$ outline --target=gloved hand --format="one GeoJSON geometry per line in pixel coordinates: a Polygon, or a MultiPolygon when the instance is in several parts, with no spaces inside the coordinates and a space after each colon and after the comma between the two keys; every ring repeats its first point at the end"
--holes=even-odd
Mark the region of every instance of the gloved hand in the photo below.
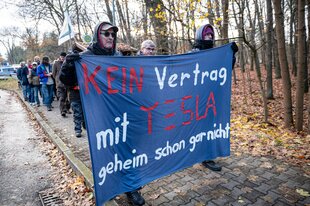
{"type": "Polygon", "coordinates": [[[69,62],[77,61],[77,60],[81,59],[80,54],[78,52],[74,51],[74,52],[68,55],[67,55],[65,60],[69,62]]]}
{"type": "Polygon", "coordinates": [[[232,42],[231,49],[232,49],[234,53],[238,52],[238,47],[236,43],[234,42],[232,42]]]}

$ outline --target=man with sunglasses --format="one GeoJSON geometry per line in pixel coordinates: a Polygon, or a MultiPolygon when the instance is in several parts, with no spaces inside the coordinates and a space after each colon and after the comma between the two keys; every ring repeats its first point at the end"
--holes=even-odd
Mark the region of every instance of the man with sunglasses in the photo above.
{"type": "MultiPolygon", "coordinates": [[[[101,22],[96,26],[94,30],[93,41],[87,49],[87,50],[81,53],[91,55],[116,56],[122,56],[121,53],[116,50],[116,41],[117,37],[118,27],[115,26],[108,22],[101,22]]],[[[74,98],[74,102],[81,104],[76,74],[74,61],[76,61],[81,58],[79,53],[68,54],[62,66],[61,72],[59,77],[62,82],[69,88],[69,95],[70,101],[74,98]]],[[[140,188],[130,192],[126,192],[127,198],[133,205],[137,206],[141,206],[145,204],[145,200],[141,195],[139,191],[140,188]]],[[[77,117],[75,121],[75,114],[74,117],[75,126],[79,126],[75,129],[81,129],[81,127],[78,120],[82,117],[77,117]]],[[[74,114],[74,107],[72,107],[74,114]]],[[[79,108],[82,110],[82,107],[79,108]]]]}

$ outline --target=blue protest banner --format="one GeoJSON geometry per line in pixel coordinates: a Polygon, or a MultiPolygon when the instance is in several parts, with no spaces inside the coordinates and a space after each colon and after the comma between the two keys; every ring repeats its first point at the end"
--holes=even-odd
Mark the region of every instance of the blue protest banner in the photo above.
{"type": "Polygon", "coordinates": [[[232,56],[231,43],[211,50],[168,56],[136,57],[121,57],[81,55],[82,59],[76,63],[79,86],[87,128],[95,187],[96,203],[100,205],[118,194],[136,189],[156,179],[203,161],[230,155],[230,106],[231,88],[232,56]]]}

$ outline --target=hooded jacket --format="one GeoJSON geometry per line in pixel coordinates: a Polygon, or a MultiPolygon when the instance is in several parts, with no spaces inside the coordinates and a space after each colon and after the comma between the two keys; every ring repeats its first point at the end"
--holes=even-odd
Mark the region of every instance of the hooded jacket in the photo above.
{"type": "Polygon", "coordinates": [[[117,27],[108,22],[100,22],[95,28],[93,38],[93,42],[88,46],[86,51],[79,53],[74,53],[67,55],[65,60],[61,68],[61,71],[59,77],[60,81],[66,86],[69,87],[73,87],[77,85],[77,80],[74,62],[80,59],[80,54],[94,55],[115,56],[121,56],[120,52],[116,51],[116,43],[117,37],[114,38],[114,43],[112,48],[110,49],[104,48],[100,40],[101,38],[100,32],[103,26],[109,29],[112,28],[115,32],[119,31],[117,27]]]}
{"type": "Polygon", "coordinates": [[[103,47],[102,43],[100,42],[101,36],[100,32],[101,32],[102,27],[105,26],[114,30],[115,33],[117,33],[118,29],[117,27],[108,22],[102,22],[98,24],[97,24],[94,31],[93,39],[92,43],[88,46],[87,51],[81,53],[86,54],[102,55],[113,56],[121,56],[121,53],[115,50],[116,47],[117,35],[114,39],[114,43],[112,49],[108,49],[103,47]]]}
{"type": "Polygon", "coordinates": [[[214,47],[214,43],[215,35],[213,26],[210,24],[205,24],[207,25],[203,25],[196,30],[195,38],[195,42],[193,48],[194,51],[204,50],[209,49],[214,47]],[[213,31],[212,40],[203,40],[203,31],[208,27],[213,31]]]}
{"type": "MultiPolygon", "coordinates": [[[[214,43],[215,35],[213,26],[211,24],[207,24],[200,27],[196,30],[195,39],[195,41],[192,52],[195,51],[204,50],[209,49],[214,47],[214,43]],[[208,27],[213,31],[212,40],[203,40],[203,33],[206,28],[208,27]]],[[[236,60],[235,54],[238,50],[238,47],[234,41],[231,47],[234,53],[233,52],[233,57],[232,62],[233,60],[232,66],[233,64],[232,68],[233,70],[236,60]]]]}

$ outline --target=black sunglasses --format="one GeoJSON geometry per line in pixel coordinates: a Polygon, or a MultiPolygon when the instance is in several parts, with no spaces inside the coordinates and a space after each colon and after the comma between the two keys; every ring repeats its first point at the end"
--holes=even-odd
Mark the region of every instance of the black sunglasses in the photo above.
{"type": "Polygon", "coordinates": [[[114,39],[116,37],[116,33],[112,32],[104,31],[106,32],[100,32],[101,35],[102,33],[105,37],[109,37],[111,35],[114,39]]]}

